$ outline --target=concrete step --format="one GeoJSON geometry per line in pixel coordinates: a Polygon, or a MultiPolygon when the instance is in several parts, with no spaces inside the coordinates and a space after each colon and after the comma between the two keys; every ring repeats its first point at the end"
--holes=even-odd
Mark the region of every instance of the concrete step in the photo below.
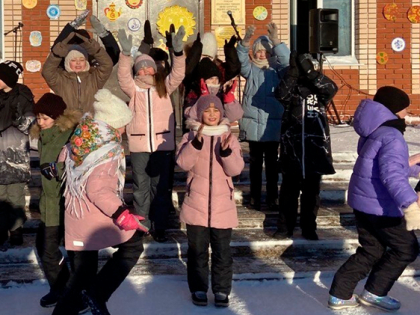
{"type": "MultiPolygon", "coordinates": [[[[234,230],[231,245],[234,258],[234,269],[235,279],[287,279],[326,276],[332,276],[341,264],[354,252],[358,245],[357,235],[353,229],[319,229],[318,233],[320,237],[320,241],[308,241],[302,238],[297,230],[294,240],[279,241],[271,238],[272,230],[234,230]]],[[[186,255],[187,245],[185,231],[178,231],[169,233],[170,241],[163,244],[154,242],[150,237],[144,238],[145,250],[130,276],[143,275],[186,275],[186,255]]],[[[34,236],[26,240],[23,246],[0,253],[0,284],[6,286],[10,281],[19,282],[29,282],[43,279],[44,275],[39,267],[37,257],[33,248],[34,236]]],[[[420,257],[408,267],[404,274],[411,276],[420,274],[420,257]]],[[[112,249],[100,250],[100,266],[113,253],[112,249]]]]}
{"type": "MultiPolygon", "coordinates": [[[[270,210],[263,204],[260,212],[245,206],[238,206],[238,213],[239,229],[249,229],[276,228],[278,217],[278,211],[270,210]]],[[[317,224],[320,227],[331,227],[354,226],[354,217],[352,209],[346,205],[322,205],[318,211],[317,224]]],[[[35,233],[40,221],[40,213],[36,211],[27,211],[27,220],[24,225],[24,233],[35,233]]],[[[174,230],[184,229],[185,227],[179,220],[179,211],[175,211],[177,212],[169,215],[169,229],[174,230]]],[[[299,215],[297,223],[299,224],[299,215]]]]}

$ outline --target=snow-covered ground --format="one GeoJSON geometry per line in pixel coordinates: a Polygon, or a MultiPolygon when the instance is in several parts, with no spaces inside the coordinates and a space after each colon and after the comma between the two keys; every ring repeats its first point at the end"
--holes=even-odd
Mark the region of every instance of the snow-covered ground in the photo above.
{"type": "MultiPolygon", "coordinates": [[[[181,314],[254,315],[271,315],[275,314],[292,315],[303,315],[344,314],[348,315],[383,314],[389,314],[378,310],[363,306],[354,309],[338,311],[333,311],[327,308],[328,291],[332,278],[304,279],[294,280],[234,281],[230,307],[225,309],[216,308],[213,304],[213,296],[209,294],[209,305],[205,307],[197,307],[191,303],[186,278],[182,276],[139,276],[128,278],[114,294],[107,305],[112,315],[174,315],[181,314]]],[[[48,287],[44,282],[22,285],[12,285],[7,289],[0,289],[0,315],[44,315],[51,314],[52,309],[44,309],[39,306],[39,298],[48,291],[48,287]]],[[[404,315],[410,315],[419,314],[420,278],[402,277],[394,286],[389,295],[401,299],[402,307],[397,314],[404,315]]],[[[363,283],[359,283],[356,293],[363,289],[363,283]]]]}

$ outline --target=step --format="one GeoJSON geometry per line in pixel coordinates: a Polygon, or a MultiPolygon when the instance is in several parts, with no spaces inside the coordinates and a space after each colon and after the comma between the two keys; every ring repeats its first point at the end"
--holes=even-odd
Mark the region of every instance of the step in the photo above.
{"type": "MultiPolygon", "coordinates": [[[[287,279],[327,277],[331,277],[339,267],[354,252],[358,245],[357,236],[353,229],[319,229],[320,241],[308,241],[300,237],[297,230],[295,239],[282,241],[274,240],[270,237],[272,230],[234,230],[231,246],[234,258],[234,279],[287,279]]],[[[186,237],[184,232],[170,233],[170,241],[164,244],[153,242],[149,237],[145,239],[145,251],[132,271],[130,276],[149,275],[186,275],[186,237]]],[[[0,285],[7,286],[11,281],[21,283],[44,279],[44,276],[38,264],[37,259],[30,241],[26,240],[25,245],[20,248],[10,249],[6,252],[0,252],[0,285]]],[[[420,258],[419,258],[406,269],[403,276],[420,275],[420,258]]],[[[100,250],[100,265],[104,265],[104,260],[112,255],[113,249],[100,250]]]]}
{"type": "MultiPolygon", "coordinates": [[[[260,212],[245,206],[238,206],[238,218],[239,224],[238,228],[243,229],[250,229],[273,228],[277,227],[278,211],[271,211],[263,204],[260,212]]],[[[320,227],[329,227],[354,226],[354,217],[352,209],[346,205],[322,205],[318,211],[317,224],[320,227]]],[[[24,233],[35,233],[40,221],[40,213],[36,211],[27,211],[27,220],[24,225],[24,233]]],[[[184,229],[186,226],[179,221],[179,211],[173,214],[170,214],[168,228],[173,230],[184,229]]],[[[299,224],[299,215],[298,217],[297,224],[299,224]]]]}

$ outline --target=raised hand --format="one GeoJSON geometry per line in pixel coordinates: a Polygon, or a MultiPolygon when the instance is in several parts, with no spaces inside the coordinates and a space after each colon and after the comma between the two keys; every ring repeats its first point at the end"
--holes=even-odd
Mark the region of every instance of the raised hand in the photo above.
{"type": "Polygon", "coordinates": [[[166,45],[168,48],[169,49],[173,48],[172,37],[171,33],[175,33],[175,28],[174,24],[171,24],[170,27],[169,32],[167,31],[165,31],[166,43],[166,45]]]}
{"type": "Polygon", "coordinates": [[[75,34],[75,32],[71,32],[64,40],[58,43],[53,47],[52,51],[54,54],[55,55],[59,57],[64,57],[68,54],[68,50],[70,45],[68,44],[70,40],[74,38],[75,34]]]}
{"type": "Polygon", "coordinates": [[[232,138],[232,133],[228,134],[230,135],[224,137],[224,139],[222,139],[221,145],[221,149],[224,151],[228,149],[230,144],[230,142],[232,138]]]}
{"type": "Polygon", "coordinates": [[[225,45],[223,46],[228,47],[235,47],[235,45],[237,41],[237,37],[234,35],[230,38],[229,43],[225,38],[225,45]]]}
{"type": "Polygon", "coordinates": [[[105,27],[96,16],[92,15],[91,14],[90,21],[90,22],[96,33],[100,38],[107,36],[108,32],[106,28],[105,27]]]}
{"type": "Polygon", "coordinates": [[[174,49],[174,52],[179,53],[183,51],[183,39],[185,35],[185,29],[183,25],[182,24],[179,28],[177,33],[176,34],[173,32],[171,33],[173,49],[174,49]]]}
{"type": "Polygon", "coordinates": [[[235,95],[234,95],[238,82],[237,80],[233,80],[229,81],[223,86],[224,90],[224,94],[223,98],[224,104],[226,104],[231,103],[235,101],[235,95]]]}
{"type": "Polygon", "coordinates": [[[247,28],[247,29],[244,37],[241,42],[242,45],[246,47],[248,47],[250,44],[250,40],[253,35],[254,35],[256,27],[252,25],[247,28]]]}
{"type": "Polygon", "coordinates": [[[202,132],[204,128],[204,124],[201,124],[197,132],[196,138],[201,142],[203,142],[203,139],[202,132]]]}
{"type": "Polygon", "coordinates": [[[122,53],[127,56],[129,56],[131,55],[132,43],[132,35],[129,35],[128,38],[124,29],[120,29],[118,30],[118,34],[117,36],[122,49],[122,53]]]}
{"type": "Polygon", "coordinates": [[[273,22],[271,22],[267,25],[268,31],[268,36],[271,41],[273,44],[275,46],[279,44],[280,44],[281,41],[280,41],[278,33],[278,29],[277,25],[273,22]]]}
{"type": "Polygon", "coordinates": [[[101,47],[99,43],[95,40],[93,39],[89,39],[84,36],[79,34],[80,33],[75,33],[75,36],[83,41],[82,42],[80,45],[82,47],[86,50],[88,54],[93,56],[94,55],[99,51],[101,47]]]}
{"type": "Polygon", "coordinates": [[[153,45],[154,41],[152,34],[150,22],[149,20],[146,20],[144,26],[144,36],[143,40],[146,44],[153,45]]]}

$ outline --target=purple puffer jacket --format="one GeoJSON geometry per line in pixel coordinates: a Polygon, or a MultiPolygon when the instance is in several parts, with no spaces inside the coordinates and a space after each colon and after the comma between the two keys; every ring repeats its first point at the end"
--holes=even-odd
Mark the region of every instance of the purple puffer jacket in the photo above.
{"type": "Polygon", "coordinates": [[[398,118],[392,112],[380,103],[368,99],[362,101],[355,112],[354,121],[354,129],[360,136],[358,147],[358,157],[350,181],[348,193],[348,204],[353,208],[366,213],[380,216],[399,217],[403,216],[402,208],[405,208],[417,200],[417,196],[407,179],[415,167],[410,169],[408,161],[409,157],[408,148],[401,132],[393,127],[381,126],[384,122],[398,118]]]}

